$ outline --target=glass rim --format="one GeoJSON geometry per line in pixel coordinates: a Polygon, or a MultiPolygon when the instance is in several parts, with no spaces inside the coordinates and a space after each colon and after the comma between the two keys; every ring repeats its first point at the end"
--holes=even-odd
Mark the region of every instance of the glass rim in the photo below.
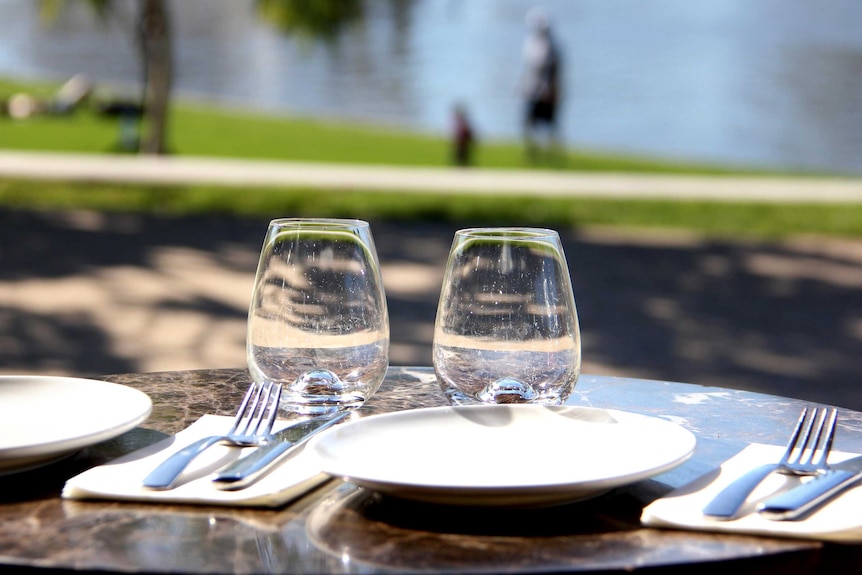
{"type": "Polygon", "coordinates": [[[338,229],[362,227],[370,228],[370,224],[364,220],[348,218],[314,218],[287,217],[283,218],[277,218],[270,221],[269,227],[287,227],[300,228],[304,227],[325,229],[330,228],[338,229]]]}
{"type": "Polygon", "coordinates": [[[456,236],[467,238],[486,239],[511,239],[518,240],[548,238],[559,238],[559,233],[555,230],[548,228],[543,228],[519,226],[508,226],[504,227],[479,227],[467,228],[456,231],[456,236]]]}

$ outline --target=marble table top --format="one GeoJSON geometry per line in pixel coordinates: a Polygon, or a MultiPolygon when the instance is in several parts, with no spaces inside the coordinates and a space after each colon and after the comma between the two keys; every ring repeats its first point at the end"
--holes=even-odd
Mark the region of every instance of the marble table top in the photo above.
{"type": "MultiPolygon", "coordinates": [[[[0,477],[0,565],[54,570],[169,573],[422,573],[457,572],[462,573],[627,572],[640,569],[732,569],[743,572],[778,571],[784,572],[837,571],[857,572],[862,564],[862,548],[793,540],[643,528],[639,523],[641,509],[652,500],[714,468],[751,442],[782,444],[804,401],[729,389],[670,382],[582,375],[569,404],[618,409],[669,418],[695,433],[698,441],[694,456],[674,470],[583,502],[542,509],[508,510],[465,508],[405,502],[377,494],[338,479],[282,508],[270,510],[181,505],[72,501],[59,498],[66,478],[182,430],[205,413],[232,415],[250,379],[245,369],[110,375],[103,379],[143,390],[153,399],[153,415],[139,427],[115,439],[85,449],[70,458],[36,470],[0,477]]],[[[391,367],[382,387],[361,410],[362,415],[446,404],[431,368],[391,367]]],[[[862,434],[848,432],[862,428],[862,413],[842,409],[836,449],[862,452],[862,434]]]]}

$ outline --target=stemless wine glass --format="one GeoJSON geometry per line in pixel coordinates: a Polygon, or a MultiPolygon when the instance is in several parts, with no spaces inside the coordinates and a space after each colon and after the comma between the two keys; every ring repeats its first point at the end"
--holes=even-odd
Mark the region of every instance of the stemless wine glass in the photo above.
{"type": "Polygon", "coordinates": [[[273,220],[269,225],[261,252],[248,316],[247,357],[252,378],[259,383],[271,381],[284,383],[281,407],[291,413],[320,414],[359,407],[380,387],[388,367],[389,319],[378,259],[368,223],[361,220],[284,218],[273,220]]]}
{"type": "Polygon", "coordinates": [[[537,403],[555,405],[565,402],[576,384],[580,371],[581,355],[579,325],[569,273],[558,233],[552,230],[529,228],[474,228],[457,231],[449,255],[436,318],[433,345],[433,363],[438,380],[449,403],[459,405],[485,403],[537,403]]]}

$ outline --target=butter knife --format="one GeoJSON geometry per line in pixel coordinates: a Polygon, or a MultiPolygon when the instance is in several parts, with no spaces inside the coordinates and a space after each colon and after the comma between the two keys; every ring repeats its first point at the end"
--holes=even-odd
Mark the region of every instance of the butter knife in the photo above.
{"type": "Polygon", "coordinates": [[[862,456],[858,456],[845,461],[830,465],[829,470],[809,481],[767,499],[758,506],[758,511],[761,515],[770,519],[781,520],[794,520],[802,517],[830,500],[842,491],[858,482],[862,477],[862,456]]]}
{"type": "Polygon", "coordinates": [[[213,480],[216,487],[222,490],[237,490],[242,489],[252,484],[265,474],[268,468],[278,460],[301,445],[316,434],[342,421],[350,415],[348,412],[340,412],[334,415],[330,414],[316,417],[294,424],[274,434],[273,438],[262,446],[255,449],[253,453],[234,462],[222,469],[213,480]]]}

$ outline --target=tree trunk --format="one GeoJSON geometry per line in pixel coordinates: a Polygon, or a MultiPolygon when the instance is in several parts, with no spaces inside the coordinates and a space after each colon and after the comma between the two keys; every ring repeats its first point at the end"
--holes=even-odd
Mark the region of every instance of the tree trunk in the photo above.
{"type": "Polygon", "coordinates": [[[172,60],[169,19],[164,0],[142,0],[140,24],[140,46],[142,57],[144,80],[143,112],[141,129],[140,152],[147,154],[163,154],[166,150],[166,139],[172,75],[172,60]]]}

